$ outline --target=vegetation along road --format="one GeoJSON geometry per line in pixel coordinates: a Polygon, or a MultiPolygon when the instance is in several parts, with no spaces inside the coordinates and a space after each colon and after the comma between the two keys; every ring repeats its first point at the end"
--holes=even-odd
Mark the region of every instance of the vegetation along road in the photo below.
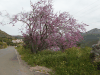
{"type": "MultiPolygon", "coordinates": [[[[15,48],[13,47],[15,46],[8,46],[8,47],[4,49],[0,49],[0,75],[37,75],[37,74],[35,71],[34,73],[30,72],[29,68],[24,64],[21,62],[18,56],[19,55],[15,48]]],[[[39,74],[38,72],[38,75],[42,75],[44,74],[39,74]]]]}

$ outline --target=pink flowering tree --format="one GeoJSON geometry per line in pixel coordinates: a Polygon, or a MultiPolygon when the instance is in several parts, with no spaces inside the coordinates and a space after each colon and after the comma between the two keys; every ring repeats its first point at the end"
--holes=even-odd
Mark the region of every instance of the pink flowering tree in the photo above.
{"type": "Polygon", "coordinates": [[[25,34],[22,30],[23,37],[25,37],[29,42],[31,46],[31,52],[36,53],[38,51],[40,51],[44,49],[51,48],[52,46],[56,46],[60,48],[60,50],[64,52],[65,49],[70,48],[74,46],[77,47],[76,42],[78,42],[83,39],[83,38],[80,33],[80,30],[85,31],[84,25],[85,26],[89,26],[85,24],[84,23],[80,24],[77,23],[76,19],[74,19],[74,18],[70,16],[70,14],[66,12],[60,13],[59,14],[59,15],[53,13],[52,2],[52,0],[49,0],[48,2],[45,0],[41,0],[39,1],[33,5],[31,1],[30,2],[30,6],[31,4],[32,11],[28,12],[22,12],[18,14],[14,15],[13,14],[13,18],[10,18],[10,23],[8,24],[13,24],[13,26],[19,21],[27,25],[26,26],[25,28],[26,30],[25,34]]]}

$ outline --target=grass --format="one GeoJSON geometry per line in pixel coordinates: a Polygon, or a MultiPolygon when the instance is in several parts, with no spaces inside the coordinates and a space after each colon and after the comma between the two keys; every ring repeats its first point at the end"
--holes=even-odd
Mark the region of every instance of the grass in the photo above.
{"type": "Polygon", "coordinates": [[[72,48],[66,49],[64,53],[60,52],[62,51],[53,52],[46,50],[42,50],[44,51],[39,52],[36,54],[32,54],[29,49],[24,49],[21,45],[20,47],[16,47],[17,50],[21,56],[22,59],[28,63],[28,65],[34,66],[38,65],[40,66],[44,66],[48,68],[53,68],[51,69],[55,72],[48,72],[52,75],[100,75],[100,71],[98,69],[97,71],[97,66],[94,66],[90,61],[89,55],[90,55],[91,48],[89,47],[81,48],[79,49],[74,47],[72,48]]]}

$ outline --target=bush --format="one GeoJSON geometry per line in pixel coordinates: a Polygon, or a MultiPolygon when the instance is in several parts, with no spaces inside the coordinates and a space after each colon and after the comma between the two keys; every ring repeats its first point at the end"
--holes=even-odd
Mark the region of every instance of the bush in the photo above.
{"type": "Polygon", "coordinates": [[[0,49],[6,48],[7,46],[7,44],[2,42],[0,42],[0,49]]]}
{"type": "Polygon", "coordinates": [[[5,43],[3,43],[3,47],[6,48],[7,46],[7,44],[5,43]]]}
{"type": "Polygon", "coordinates": [[[18,48],[22,46],[20,45],[19,43],[17,46],[18,48]]]}
{"type": "Polygon", "coordinates": [[[31,45],[29,45],[23,44],[23,47],[29,49],[31,49],[31,45]]]}
{"type": "Polygon", "coordinates": [[[70,48],[65,50],[65,52],[57,51],[52,51],[48,50],[38,51],[38,53],[36,54],[32,54],[30,50],[29,49],[25,49],[21,46],[22,47],[17,48],[19,47],[16,48],[19,53],[20,55],[21,53],[21,57],[23,61],[24,59],[28,64],[29,65],[33,66],[33,67],[37,65],[42,66],[44,66],[48,68],[52,68],[52,69],[55,73],[56,74],[52,74],[53,72],[50,74],[53,75],[99,75],[100,73],[99,69],[98,71],[97,68],[100,68],[100,67],[98,67],[100,63],[96,63],[93,65],[90,61],[90,57],[89,59],[90,53],[90,52],[92,48],[89,47],[81,48],[80,49],[75,47],[70,48]]]}

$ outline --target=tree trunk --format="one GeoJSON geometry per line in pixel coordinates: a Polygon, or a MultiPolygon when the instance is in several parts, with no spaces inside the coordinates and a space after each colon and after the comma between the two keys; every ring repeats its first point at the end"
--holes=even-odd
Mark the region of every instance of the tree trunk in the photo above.
{"type": "Polygon", "coordinates": [[[36,54],[36,49],[37,51],[35,44],[34,46],[34,42],[32,38],[32,33],[30,33],[31,41],[31,52],[36,54]]]}
{"type": "Polygon", "coordinates": [[[33,44],[35,43],[31,42],[31,52],[36,54],[37,52],[36,53],[37,49],[37,46],[33,44]]]}
{"type": "Polygon", "coordinates": [[[31,51],[33,54],[33,47],[31,43],[31,51]]]}
{"type": "Polygon", "coordinates": [[[62,52],[64,52],[64,47],[62,45],[59,47],[62,52]]]}

